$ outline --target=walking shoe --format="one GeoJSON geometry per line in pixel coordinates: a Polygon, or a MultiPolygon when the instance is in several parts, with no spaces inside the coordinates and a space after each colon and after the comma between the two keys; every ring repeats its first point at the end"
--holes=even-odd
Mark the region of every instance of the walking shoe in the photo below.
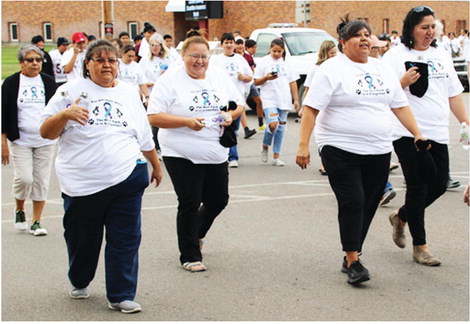
{"type": "Polygon", "coordinates": [[[89,297],[89,295],[87,287],[79,289],[72,286],[71,290],[69,292],[69,296],[73,299],[85,299],[89,297]]]}
{"type": "Polygon", "coordinates": [[[254,129],[247,129],[249,130],[245,131],[244,139],[247,139],[256,134],[258,132],[254,129]]]}
{"type": "Polygon", "coordinates": [[[438,258],[434,257],[429,251],[426,251],[422,249],[417,246],[413,246],[413,260],[418,263],[421,264],[429,266],[438,266],[442,263],[441,262],[438,258]]]}
{"type": "Polygon", "coordinates": [[[140,312],[142,309],[141,305],[133,301],[127,300],[124,301],[116,303],[111,303],[111,301],[108,305],[109,308],[113,310],[119,310],[124,313],[133,313],[140,312]]]}
{"type": "Polygon", "coordinates": [[[238,166],[238,161],[236,160],[231,160],[230,162],[229,160],[228,167],[231,168],[238,168],[239,164],[238,166]]]}
{"type": "Polygon", "coordinates": [[[47,230],[44,228],[42,228],[39,222],[40,221],[34,221],[33,225],[30,228],[30,233],[34,235],[35,236],[42,236],[47,235],[47,230]]]}
{"type": "Polygon", "coordinates": [[[455,181],[451,178],[449,178],[447,184],[447,189],[451,189],[458,188],[460,186],[460,182],[459,181],[455,181]]]}
{"type": "Polygon", "coordinates": [[[353,284],[357,284],[370,280],[370,278],[368,270],[364,267],[360,261],[354,261],[350,266],[347,273],[348,275],[348,283],[353,284]]]}
{"type": "Polygon", "coordinates": [[[261,160],[263,163],[267,163],[268,161],[268,151],[267,149],[263,149],[261,153],[261,160]]]}
{"type": "Polygon", "coordinates": [[[272,163],[272,165],[277,167],[281,167],[285,166],[285,163],[281,160],[278,158],[276,159],[274,159],[272,163]]]}
{"type": "Polygon", "coordinates": [[[392,162],[390,163],[389,172],[390,172],[398,168],[399,166],[399,164],[397,163],[392,162]]]}
{"type": "Polygon", "coordinates": [[[24,231],[26,230],[28,226],[25,218],[25,214],[23,210],[16,210],[15,213],[15,228],[19,230],[20,231],[24,231]]]}
{"type": "Polygon", "coordinates": [[[398,216],[398,210],[396,210],[389,216],[389,220],[393,228],[392,233],[392,238],[395,243],[398,247],[403,248],[406,246],[406,237],[404,232],[404,228],[400,225],[400,220],[398,216]]]}
{"type": "Polygon", "coordinates": [[[264,124],[260,126],[257,128],[258,131],[261,132],[265,131],[266,127],[266,124],[264,124]]]}
{"type": "Polygon", "coordinates": [[[393,188],[390,188],[386,190],[383,195],[380,202],[380,206],[383,206],[387,204],[394,198],[395,198],[396,194],[396,193],[393,188]]]}

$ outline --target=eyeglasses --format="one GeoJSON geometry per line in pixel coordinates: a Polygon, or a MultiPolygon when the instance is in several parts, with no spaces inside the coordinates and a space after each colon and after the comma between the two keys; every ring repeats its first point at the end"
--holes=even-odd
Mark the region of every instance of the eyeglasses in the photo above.
{"type": "Polygon", "coordinates": [[[425,9],[429,11],[433,14],[434,14],[434,12],[431,7],[425,6],[419,6],[412,9],[412,11],[416,13],[420,13],[424,11],[425,9]]]}
{"type": "Polygon", "coordinates": [[[98,57],[100,58],[93,58],[89,59],[101,65],[105,63],[106,62],[111,65],[117,64],[118,60],[117,58],[110,58],[106,59],[102,58],[98,57]]]}
{"type": "Polygon", "coordinates": [[[209,56],[207,55],[192,54],[188,54],[188,56],[190,56],[193,60],[198,61],[199,59],[203,61],[207,61],[209,58],[209,56]]]}
{"type": "Polygon", "coordinates": [[[35,61],[38,63],[42,62],[44,60],[40,57],[31,57],[29,58],[24,58],[24,61],[26,61],[30,63],[33,63],[35,61]]]}

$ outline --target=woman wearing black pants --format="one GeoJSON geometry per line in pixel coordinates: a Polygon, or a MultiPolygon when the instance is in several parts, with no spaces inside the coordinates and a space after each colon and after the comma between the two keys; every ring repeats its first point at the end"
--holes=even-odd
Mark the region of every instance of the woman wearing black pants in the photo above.
{"type": "Polygon", "coordinates": [[[401,164],[407,186],[405,203],[401,208],[390,215],[390,220],[393,228],[392,237],[397,247],[404,248],[406,244],[406,239],[404,228],[408,224],[413,241],[413,260],[421,264],[429,266],[436,266],[441,264],[440,260],[432,255],[427,244],[425,228],[425,209],[446,191],[448,177],[449,163],[448,151],[449,135],[448,126],[450,110],[460,122],[470,123],[460,94],[463,90],[453,66],[453,61],[447,53],[436,45],[435,36],[435,23],[433,10],[425,5],[413,8],[409,11],[404,21],[401,39],[402,43],[395,47],[384,55],[383,61],[390,66],[399,78],[419,127],[426,138],[430,140],[430,147],[428,151],[435,166],[431,168],[427,175],[420,176],[420,172],[423,168],[420,163],[414,147],[413,139],[408,131],[399,125],[393,128],[394,148],[401,164]],[[419,65],[423,65],[425,69],[419,69],[419,65]]]}
{"type": "Polygon", "coordinates": [[[209,68],[209,45],[205,39],[196,35],[186,40],[182,48],[183,65],[163,75],[156,83],[150,98],[148,110],[150,124],[160,128],[158,135],[164,161],[178,198],[177,225],[178,242],[180,253],[180,261],[185,271],[198,272],[206,270],[206,266],[202,262],[202,243],[214,220],[226,206],[229,200],[228,189],[228,168],[227,164],[228,148],[222,146],[219,141],[222,128],[231,124],[243,111],[243,99],[227,75],[219,70],[209,68]],[[238,102],[237,108],[228,112],[222,111],[229,101],[238,102]]]}
{"type": "Polygon", "coordinates": [[[328,177],[338,203],[338,217],[342,247],[345,254],[341,271],[348,274],[348,283],[357,284],[370,279],[368,271],[359,260],[365,238],[381,198],[388,176],[392,145],[391,130],[394,119],[390,109],[402,124],[414,135],[415,141],[422,138],[398,79],[389,68],[383,65],[379,60],[369,57],[371,37],[370,27],[363,21],[344,22],[338,26],[339,41],[338,48],[342,53],[326,61],[317,70],[304,103],[299,146],[296,159],[297,164],[304,170],[310,162],[309,140],[315,124],[315,136],[328,177]]]}

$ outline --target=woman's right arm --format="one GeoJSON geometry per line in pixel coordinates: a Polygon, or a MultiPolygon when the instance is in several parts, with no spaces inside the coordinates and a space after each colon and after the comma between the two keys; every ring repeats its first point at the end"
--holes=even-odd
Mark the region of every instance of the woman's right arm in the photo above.
{"type": "Polygon", "coordinates": [[[202,122],[204,118],[196,118],[179,116],[173,115],[166,113],[161,112],[156,114],[149,114],[148,118],[151,125],[161,128],[172,128],[187,127],[194,130],[198,131],[205,127],[205,124],[202,122]]]}
{"type": "Polygon", "coordinates": [[[302,109],[303,112],[301,122],[299,140],[299,144],[296,157],[296,162],[301,169],[306,169],[310,163],[310,159],[309,144],[311,136],[319,110],[305,105],[302,109]]]}
{"type": "Polygon", "coordinates": [[[58,138],[65,128],[66,124],[69,120],[78,122],[79,124],[84,125],[88,122],[88,109],[82,107],[78,105],[80,99],[78,99],[70,106],[60,111],[54,115],[46,119],[43,123],[40,128],[40,133],[41,137],[52,140],[58,138]]]}

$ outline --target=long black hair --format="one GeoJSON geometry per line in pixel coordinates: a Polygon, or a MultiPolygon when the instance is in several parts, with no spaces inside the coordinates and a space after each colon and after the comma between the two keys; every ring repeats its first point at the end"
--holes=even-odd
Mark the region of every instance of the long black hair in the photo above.
{"type": "MultiPolygon", "coordinates": [[[[413,49],[414,45],[413,32],[415,26],[420,23],[422,19],[426,16],[432,15],[434,18],[434,11],[430,7],[426,6],[419,6],[410,10],[407,15],[403,23],[403,27],[402,32],[401,41],[404,45],[410,49],[413,49]]],[[[435,38],[429,46],[437,47],[435,38]]]]}

